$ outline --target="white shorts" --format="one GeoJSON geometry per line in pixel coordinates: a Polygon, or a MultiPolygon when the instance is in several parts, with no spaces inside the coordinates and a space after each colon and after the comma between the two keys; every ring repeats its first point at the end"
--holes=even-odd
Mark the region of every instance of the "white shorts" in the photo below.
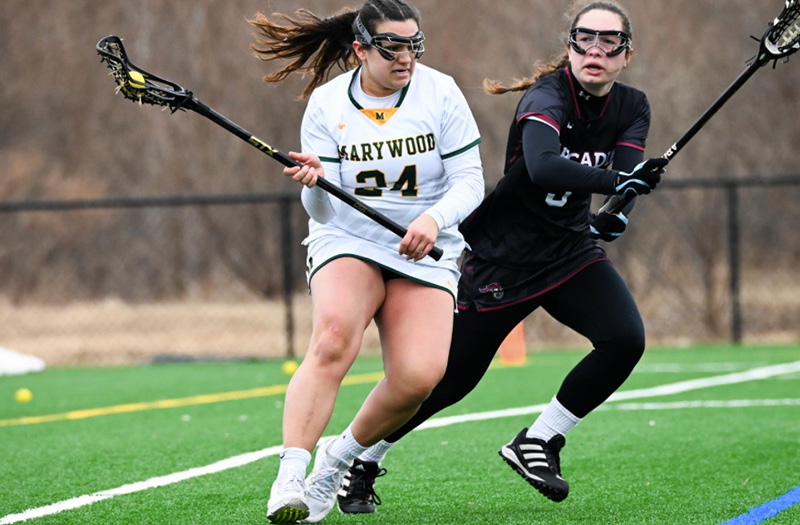
{"type": "Polygon", "coordinates": [[[414,281],[447,291],[457,300],[457,284],[460,276],[456,259],[444,259],[437,261],[427,256],[419,262],[408,261],[405,257],[383,246],[361,238],[326,235],[304,243],[308,248],[306,264],[306,274],[309,285],[315,272],[332,260],[343,257],[352,257],[373,263],[414,281]]]}

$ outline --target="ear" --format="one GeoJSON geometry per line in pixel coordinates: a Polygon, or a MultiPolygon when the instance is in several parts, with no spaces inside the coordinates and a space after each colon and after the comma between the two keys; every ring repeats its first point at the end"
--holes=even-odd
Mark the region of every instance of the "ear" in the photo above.
{"type": "Polygon", "coordinates": [[[366,62],[366,53],[367,49],[362,43],[358,41],[354,41],[352,45],[358,59],[362,62],[366,62]]]}
{"type": "Polygon", "coordinates": [[[573,65],[580,62],[583,56],[575,51],[572,47],[568,45],[566,49],[567,65],[572,71],[573,65]]]}
{"type": "Polygon", "coordinates": [[[625,63],[623,67],[627,67],[629,65],[633,58],[635,54],[635,50],[634,49],[630,49],[626,51],[625,56],[625,63]]]}

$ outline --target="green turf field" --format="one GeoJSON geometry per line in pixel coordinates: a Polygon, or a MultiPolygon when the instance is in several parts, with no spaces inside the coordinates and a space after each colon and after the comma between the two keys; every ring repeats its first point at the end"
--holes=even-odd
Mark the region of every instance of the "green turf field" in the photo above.
{"type": "MultiPolygon", "coordinates": [[[[567,523],[604,524],[722,524],[800,487],[800,346],[740,347],[719,346],[650,350],[618,394],[571,432],[561,458],[564,476],[571,484],[570,498],[557,505],[537,494],[500,459],[496,450],[535,418],[536,406],[550,401],[564,375],[584,354],[568,351],[529,354],[524,367],[493,367],[476,390],[461,403],[439,414],[431,426],[414,432],[392,450],[384,464],[389,473],[375,485],[384,502],[375,515],[344,516],[334,512],[324,522],[334,524],[554,524],[567,523]]],[[[174,364],[116,368],[54,369],[26,376],[0,377],[0,524],[264,524],[269,487],[277,471],[283,397],[288,379],[278,362],[247,363],[174,364]],[[34,392],[31,403],[17,403],[13,393],[22,386],[34,392]]],[[[380,359],[359,358],[339,395],[328,435],[342,431],[380,375],[380,359]]],[[[800,506],[783,501],[784,510],[766,521],[757,517],[737,523],[800,524],[800,506]]]]}

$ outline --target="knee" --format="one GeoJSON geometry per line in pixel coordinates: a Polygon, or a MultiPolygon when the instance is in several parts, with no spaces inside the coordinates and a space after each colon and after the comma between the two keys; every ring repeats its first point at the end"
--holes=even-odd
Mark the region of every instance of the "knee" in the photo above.
{"type": "Polygon", "coordinates": [[[640,326],[628,329],[623,332],[616,334],[604,343],[596,345],[596,349],[615,355],[617,359],[632,363],[634,365],[639,361],[643,354],[645,349],[645,335],[643,327],[640,326]]]}
{"type": "Polygon", "coordinates": [[[628,360],[635,364],[641,359],[645,349],[645,341],[644,330],[635,334],[630,334],[620,342],[620,347],[623,349],[624,353],[628,360]]]}
{"type": "Polygon", "coordinates": [[[631,356],[635,357],[637,362],[642,356],[644,352],[646,344],[645,330],[642,322],[641,321],[630,330],[624,340],[624,344],[631,356]]]}
{"type": "Polygon", "coordinates": [[[436,367],[430,366],[428,367],[422,367],[412,370],[407,370],[395,377],[387,375],[387,381],[391,388],[395,393],[398,399],[401,399],[407,406],[421,405],[431,394],[444,375],[444,366],[440,369],[436,367]]]}
{"type": "Polygon", "coordinates": [[[322,366],[331,365],[349,361],[352,347],[357,341],[355,335],[348,325],[336,319],[327,319],[318,323],[312,335],[312,339],[306,359],[310,359],[322,366]]]}

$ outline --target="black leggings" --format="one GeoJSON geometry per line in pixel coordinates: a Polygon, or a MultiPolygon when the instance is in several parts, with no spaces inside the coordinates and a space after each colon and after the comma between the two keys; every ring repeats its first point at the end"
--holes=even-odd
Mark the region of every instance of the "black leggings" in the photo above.
{"type": "Polygon", "coordinates": [[[594,349],[571,370],[564,380],[556,396],[560,403],[576,417],[582,418],[602,403],[626,380],[641,357],[645,346],[644,327],[635,302],[627,286],[610,262],[604,261],[592,264],[558,287],[530,300],[502,309],[479,313],[474,307],[456,314],[447,368],[444,377],[418,411],[406,424],[385,439],[390,442],[395,442],[439,411],[459,401],[475,388],[487,370],[501,343],[515,326],[540,306],[558,321],[589,339],[594,349]]]}

